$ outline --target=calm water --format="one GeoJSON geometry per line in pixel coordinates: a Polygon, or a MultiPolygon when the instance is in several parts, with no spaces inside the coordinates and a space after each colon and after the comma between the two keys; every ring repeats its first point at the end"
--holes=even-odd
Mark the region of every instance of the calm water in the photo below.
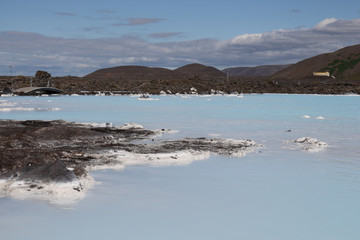
{"type": "Polygon", "coordinates": [[[242,158],[232,158],[216,156],[184,166],[166,166],[159,167],[137,166],[127,167],[122,171],[107,170],[92,172],[92,176],[101,183],[92,188],[86,198],[71,206],[53,206],[44,201],[24,201],[7,198],[0,199],[0,225],[1,239],[168,239],[229,239],[280,240],[284,239],[351,240],[360,239],[360,96],[266,95],[246,95],[242,98],[222,96],[193,96],[186,98],[179,96],[153,96],[157,101],[139,101],[136,97],[122,96],[100,96],[24,97],[0,98],[0,119],[40,119],[45,120],[62,119],[71,121],[122,124],[129,122],[136,122],[150,129],[168,128],[178,130],[177,134],[164,135],[164,138],[199,137],[216,136],[239,139],[250,139],[265,145],[263,148],[242,158]],[[307,136],[313,137],[328,143],[329,147],[324,151],[313,153],[290,149],[285,141],[307,136]]]}

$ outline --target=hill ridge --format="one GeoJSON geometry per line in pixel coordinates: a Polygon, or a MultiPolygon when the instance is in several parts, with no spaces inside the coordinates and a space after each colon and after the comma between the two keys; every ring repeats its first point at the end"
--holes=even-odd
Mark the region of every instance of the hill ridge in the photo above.
{"type": "Polygon", "coordinates": [[[210,66],[206,66],[198,63],[193,63],[181,67],[174,70],[158,67],[152,67],[133,65],[120,66],[100,69],[93,72],[84,76],[85,79],[93,78],[106,79],[115,79],[138,80],[146,81],[157,80],[182,80],[187,79],[198,78],[202,80],[207,80],[211,81],[218,80],[225,80],[226,74],[219,70],[215,68],[210,66]]]}
{"type": "Polygon", "coordinates": [[[287,67],[291,65],[291,64],[282,65],[278,64],[280,65],[262,65],[251,67],[236,67],[228,68],[221,70],[225,73],[229,73],[229,76],[240,76],[244,77],[251,76],[270,76],[287,67]]]}
{"type": "Polygon", "coordinates": [[[354,45],[345,47],[330,53],[326,53],[322,54],[309,58],[305,59],[282,70],[278,72],[271,76],[271,79],[300,79],[312,77],[312,72],[328,72],[336,78],[340,78],[352,80],[360,80],[360,44],[354,45]]]}

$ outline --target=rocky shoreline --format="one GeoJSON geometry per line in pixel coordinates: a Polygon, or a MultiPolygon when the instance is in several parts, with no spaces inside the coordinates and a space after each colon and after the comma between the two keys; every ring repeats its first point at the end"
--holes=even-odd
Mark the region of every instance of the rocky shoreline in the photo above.
{"type": "Polygon", "coordinates": [[[48,197],[52,202],[61,203],[66,199],[65,203],[71,203],[82,198],[94,182],[89,173],[91,170],[108,168],[115,169],[121,169],[128,165],[155,165],[188,164],[195,160],[207,159],[211,154],[225,155],[240,157],[253,150],[258,145],[250,140],[238,140],[215,138],[188,138],[165,141],[154,139],[157,135],[166,133],[167,129],[153,130],[148,130],[137,124],[128,124],[123,126],[113,127],[109,125],[102,127],[63,121],[64,120],[48,121],[32,120],[26,121],[0,120],[0,196],[11,196],[17,198],[48,197]]]}
{"type": "MultiPolygon", "coordinates": [[[[62,90],[66,94],[92,95],[100,93],[113,94],[136,94],[147,93],[156,95],[164,92],[168,94],[182,94],[191,93],[193,88],[196,89],[198,94],[210,94],[215,91],[230,94],[235,92],[240,93],[276,93],[299,94],[360,94],[360,80],[353,80],[335,79],[324,77],[320,78],[312,77],[298,80],[280,79],[273,80],[267,77],[232,77],[228,80],[210,81],[206,81],[200,78],[196,78],[173,80],[160,79],[146,80],[110,79],[104,79],[73,77],[53,77],[50,82],[52,87],[62,90]]],[[[16,89],[29,86],[30,77],[16,78],[15,77],[0,77],[0,90],[5,94],[11,92],[11,88],[16,89]]],[[[33,86],[46,86],[46,82],[33,79],[33,86]]]]}

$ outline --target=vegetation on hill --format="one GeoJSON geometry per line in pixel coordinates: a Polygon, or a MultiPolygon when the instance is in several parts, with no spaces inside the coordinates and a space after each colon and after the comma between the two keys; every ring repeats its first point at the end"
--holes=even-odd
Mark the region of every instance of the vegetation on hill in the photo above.
{"type": "Polygon", "coordinates": [[[350,46],[336,51],[331,53],[327,53],[319,55],[313,57],[299,62],[289,67],[282,70],[271,76],[271,79],[275,80],[277,79],[300,80],[307,78],[312,78],[312,72],[327,71],[333,76],[345,80],[360,80],[360,44],[358,45],[350,46]]]}
{"type": "MultiPolygon", "coordinates": [[[[346,60],[339,59],[337,58],[332,61],[333,62],[328,63],[326,67],[322,68],[321,71],[327,71],[332,75],[339,77],[344,77],[344,72],[348,71],[346,70],[354,69],[354,68],[360,61],[360,53],[356,53],[358,54],[350,54],[350,56],[346,58],[346,60]]],[[[355,76],[349,76],[352,78],[355,76]]]]}

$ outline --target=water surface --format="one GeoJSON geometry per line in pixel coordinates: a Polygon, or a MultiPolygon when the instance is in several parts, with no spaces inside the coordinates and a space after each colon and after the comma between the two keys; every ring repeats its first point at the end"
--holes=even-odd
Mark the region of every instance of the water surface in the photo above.
{"type": "Polygon", "coordinates": [[[223,96],[153,96],[157,101],[139,101],[136,97],[124,96],[101,96],[17,97],[0,99],[0,118],[21,120],[32,119],[50,120],[61,119],[71,121],[122,124],[129,122],[136,122],[150,129],[168,128],[178,130],[178,134],[167,134],[162,138],[203,137],[215,136],[238,139],[251,139],[265,146],[241,158],[213,156],[206,160],[194,162],[185,166],[164,166],[160,167],[138,166],[127,167],[122,171],[105,170],[92,172],[92,176],[99,182],[84,199],[72,206],[55,206],[43,201],[19,200],[4,198],[0,199],[0,225],[1,239],[108,239],[112,238],[135,239],[281,239],[337,239],[352,240],[359,239],[360,205],[360,96],[280,95],[266,94],[262,95],[246,95],[242,98],[223,96]],[[290,149],[287,141],[307,136],[314,137],[330,145],[323,151],[313,153],[305,152],[300,149],[290,149]],[[13,110],[21,107],[29,110],[13,110]],[[10,102],[15,106],[4,106],[10,102]]]}

